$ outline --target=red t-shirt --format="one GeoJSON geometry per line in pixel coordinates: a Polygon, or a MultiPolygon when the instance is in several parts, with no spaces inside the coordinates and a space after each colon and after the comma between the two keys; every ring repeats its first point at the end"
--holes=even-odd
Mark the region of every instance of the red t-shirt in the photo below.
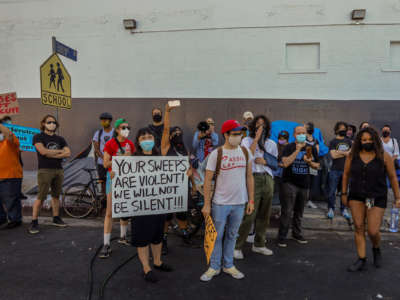
{"type": "MultiPolygon", "coordinates": [[[[104,148],[104,152],[107,152],[111,157],[115,156],[119,156],[123,154],[122,153],[120,147],[119,147],[115,138],[113,138],[107,142],[104,148]]],[[[126,140],[120,143],[121,147],[125,150],[125,153],[129,151],[132,155],[135,151],[135,147],[132,141],[125,139],[126,140]]],[[[111,172],[113,168],[109,168],[108,171],[111,172]]]]}

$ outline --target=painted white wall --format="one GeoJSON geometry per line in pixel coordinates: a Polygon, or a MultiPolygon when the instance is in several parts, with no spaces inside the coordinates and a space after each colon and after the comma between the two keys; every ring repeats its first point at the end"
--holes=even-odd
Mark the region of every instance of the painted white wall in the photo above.
{"type": "Polygon", "coordinates": [[[254,0],[250,1],[214,0],[154,0],[150,1],[128,0],[12,0],[0,0],[0,92],[17,91],[19,98],[40,98],[39,67],[51,53],[51,36],[78,50],[78,63],[62,58],[72,78],[72,97],[137,97],[246,98],[396,100],[400,99],[400,68],[394,70],[389,64],[389,45],[391,40],[400,41],[400,0],[254,0]],[[285,68],[285,43],[320,43],[320,72],[308,73],[290,73],[285,68]],[[367,8],[366,25],[352,25],[349,12],[356,8],[367,8]],[[123,28],[122,21],[125,17],[137,19],[139,33],[132,34],[123,28]]]}

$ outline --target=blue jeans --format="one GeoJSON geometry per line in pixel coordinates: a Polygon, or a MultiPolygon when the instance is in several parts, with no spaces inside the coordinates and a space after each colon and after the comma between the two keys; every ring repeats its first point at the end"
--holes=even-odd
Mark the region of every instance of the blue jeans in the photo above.
{"type": "Polygon", "coordinates": [[[13,179],[6,179],[0,181],[0,222],[6,221],[7,219],[11,222],[18,222],[22,221],[22,209],[20,195],[21,197],[21,189],[22,179],[17,178],[13,179]],[[6,212],[4,209],[5,206],[6,212]]]}
{"type": "Polygon", "coordinates": [[[233,255],[239,228],[243,218],[245,208],[245,204],[241,205],[220,205],[212,204],[212,217],[217,233],[217,239],[215,243],[213,252],[210,261],[210,268],[217,270],[221,269],[222,257],[223,255],[223,266],[226,268],[230,268],[234,266],[233,261],[233,255]]]}
{"type": "MultiPolygon", "coordinates": [[[[336,191],[339,183],[342,179],[343,171],[337,170],[331,170],[328,177],[329,188],[328,197],[328,208],[333,208],[331,209],[335,210],[336,198],[336,191]]],[[[343,204],[341,202],[341,210],[345,209],[344,208],[343,204]]]]}

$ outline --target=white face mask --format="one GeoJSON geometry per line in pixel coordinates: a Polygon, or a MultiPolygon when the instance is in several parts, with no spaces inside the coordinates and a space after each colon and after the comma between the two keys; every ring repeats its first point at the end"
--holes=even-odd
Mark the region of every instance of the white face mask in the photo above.
{"type": "Polygon", "coordinates": [[[0,141],[1,143],[4,139],[4,134],[2,133],[0,133],[0,141]]]}
{"type": "Polygon", "coordinates": [[[56,130],[57,125],[55,124],[46,124],[45,126],[47,130],[52,132],[56,130]]]}
{"type": "Polygon", "coordinates": [[[242,136],[229,136],[229,137],[228,141],[231,146],[236,147],[241,144],[242,136]]]}
{"type": "Polygon", "coordinates": [[[130,132],[129,129],[124,129],[120,131],[121,136],[124,136],[122,137],[127,138],[128,137],[130,132]]]}

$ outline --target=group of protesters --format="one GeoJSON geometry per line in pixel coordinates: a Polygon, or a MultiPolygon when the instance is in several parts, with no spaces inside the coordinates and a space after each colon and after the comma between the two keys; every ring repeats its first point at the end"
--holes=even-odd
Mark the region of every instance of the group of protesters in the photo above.
{"type": "MultiPolygon", "coordinates": [[[[98,175],[104,182],[103,188],[107,196],[104,224],[104,243],[99,256],[104,259],[111,256],[112,206],[112,156],[189,156],[191,168],[188,173],[192,196],[200,195],[204,198],[203,217],[211,216],[217,232],[217,236],[208,270],[200,277],[200,281],[209,281],[222,271],[239,280],[246,276],[235,267],[234,260],[244,259],[244,244],[254,230],[254,239],[251,251],[266,256],[273,255],[273,251],[266,246],[266,239],[271,213],[274,188],[278,188],[281,207],[277,245],[282,248],[287,247],[290,227],[293,240],[303,245],[308,243],[302,229],[303,208],[309,203],[312,183],[321,166],[318,140],[314,138],[314,124],[310,122],[296,127],[293,132],[282,130],[279,134],[276,142],[271,139],[271,121],[264,115],[255,116],[248,110],[243,115],[243,127],[237,120],[228,120],[222,123],[220,134],[224,137],[221,143],[213,118],[208,118],[198,124],[190,151],[184,141],[182,127],[171,126],[171,111],[176,108],[166,103],[164,114],[161,108],[153,108],[151,124],[138,130],[135,137],[131,139],[131,128],[127,119],[119,118],[114,121],[110,113],[100,114],[101,128],[95,132],[93,139],[98,175]]],[[[344,122],[338,122],[334,127],[335,138],[329,143],[329,154],[331,166],[328,178],[327,218],[334,219],[337,193],[341,195],[340,211],[343,217],[354,221],[358,260],[348,267],[348,271],[362,271],[366,266],[366,252],[365,225],[372,244],[374,265],[378,268],[382,265],[382,255],[380,249],[380,228],[387,203],[389,182],[394,195],[396,206],[400,207],[400,191],[395,169],[398,165],[399,147],[396,139],[391,136],[391,129],[388,124],[381,128],[381,136],[370,124],[363,122],[358,128],[344,122]]],[[[174,218],[186,244],[192,244],[186,211],[175,214],[163,214],[139,216],[128,219],[120,218],[120,234],[119,243],[136,247],[146,281],[157,282],[158,278],[153,269],[163,272],[170,272],[174,269],[163,261],[163,254],[168,254],[168,231],[174,218]],[[127,237],[129,222],[131,226],[131,239],[127,237]]],[[[60,197],[64,177],[62,160],[69,157],[71,152],[65,139],[55,133],[60,125],[54,116],[46,115],[40,122],[41,133],[32,139],[38,155],[38,194],[33,206],[32,221],[28,230],[31,235],[39,233],[38,216],[42,205],[50,191],[54,226],[67,226],[60,216],[60,197]]],[[[13,228],[21,225],[21,191],[22,165],[18,140],[2,119],[0,127],[0,224],[13,228]]]]}

